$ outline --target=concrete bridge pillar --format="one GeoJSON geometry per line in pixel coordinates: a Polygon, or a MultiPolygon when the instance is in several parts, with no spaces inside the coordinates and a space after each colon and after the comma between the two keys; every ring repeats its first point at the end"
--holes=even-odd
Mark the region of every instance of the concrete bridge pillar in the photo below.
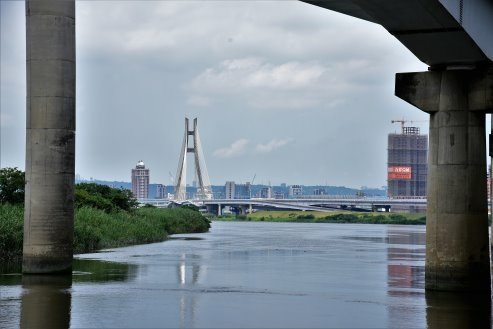
{"type": "Polygon", "coordinates": [[[486,178],[485,113],[493,110],[493,71],[490,67],[485,69],[433,71],[416,73],[402,73],[396,75],[396,95],[411,104],[430,114],[430,126],[429,143],[426,242],[426,266],[425,273],[426,289],[433,290],[470,291],[490,291],[490,270],[486,178]]]}
{"type": "Polygon", "coordinates": [[[23,273],[53,273],[71,270],[73,253],[74,185],[75,155],[75,0],[26,0],[26,15],[27,115],[26,138],[26,185],[23,260],[23,273]]]}

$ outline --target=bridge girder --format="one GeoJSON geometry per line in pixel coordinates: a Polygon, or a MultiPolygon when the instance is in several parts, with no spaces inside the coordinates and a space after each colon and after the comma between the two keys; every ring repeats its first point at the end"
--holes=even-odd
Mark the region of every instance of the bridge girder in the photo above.
{"type": "Polygon", "coordinates": [[[487,0],[463,1],[449,0],[327,0],[301,0],[304,2],[382,25],[387,31],[393,35],[417,57],[423,62],[433,67],[460,65],[472,65],[483,62],[491,62],[493,58],[493,41],[489,32],[493,30],[493,1],[487,0]]]}

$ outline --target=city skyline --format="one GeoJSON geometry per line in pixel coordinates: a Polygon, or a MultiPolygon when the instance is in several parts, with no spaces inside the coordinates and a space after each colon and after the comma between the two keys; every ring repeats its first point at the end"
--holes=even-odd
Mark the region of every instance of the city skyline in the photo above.
{"type": "MultiPolygon", "coordinates": [[[[296,195],[305,197],[310,196],[317,198],[324,198],[337,196],[350,197],[385,197],[387,192],[386,185],[379,188],[363,186],[359,187],[336,186],[324,185],[320,184],[314,185],[304,185],[283,183],[279,185],[270,185],[242,183],[232,181],[228,181],[223,184],[215,185],[210,185],[213,196],[213,199],[234,199],[267,198],[281,199],[288,198],[296,198],[296,195]],[[296,194],[292,191],[299,190],[296,194]]],[[[141,200],[146,199],[150,200],[155,199],[174,199],[175,190],[175,186],[171,185],[165,185],[158,183],[148,183],[147,188],[148,193],[147,197],[135,197],[141,200]]],[[[133,190],[134,186],[132,182],[122,181],[85,180],[78,177],[75,183],[93,183],[101,185],[105,185],[113,188],[133,190]]],[[[198,191],[197,186],[186,185],[186,199],[191,199],[202,198],[197,193],[198,191]]]]}
{"type": "MultiPolygon", "coordinates": [[[[170,185],[169,172],[175,174],[178,162],[184,116],[197,117],[201,123],[201,136],[212,185],[227,181],[248,182],[257,174],[255,182],[267,185],[285,182],[308,185],[320,184],[357,187],[362,186],[380,187],[386,185],[386,135],[401,128],[389,121],[403,118],[415,121],[427,120],[429,116],[393,96],[394,73],[408,71],[426,71],[426,67],[380,26],[332,12],[300,2],[212,2],[196,3],[172,1],[115,2],[77,2],[77,109],[76,172],[82,176],[108,180],[127,180],[128,170],[141,158],[152,169],[151,181],[170,185]]],[[[25,41],[24,2],[1,1],[1,80],[0,165],[24,168],[25,148],[25,41]]],[[[419,123],[423,133],[428,131],[427,123],[419,123]]]]}
{"type": "MultiPolygon", "coordinates": [[[[288,188],[291,186],[316,187],[325,188],[329,187],[344,188],[358,190],[386,190],[388,185],[378,186],[369,186],[363,185],[359,186],[335,185],[322,182],[311,184],[302,184],[298,182],[293,182],[287,181],[285,182],[265,184],[261,182],[255,182],[252,185],[250,181],[243,181],[227,180],[227,181],[211,184],[211,186],[215,188],[220,187],[224,187],[229,182],[236,184],[250,184],[251,186],[262,187],[279,187],[288,188]]],[[[127,189],[131,189],[132,180],[130,175],[130,179],[114,180],[107,180],[103,178],[93,177],[84,177],[76,173],[75,178],[76,183],[87,182],[93,182],[100,184],[118,188],[119,186],[115,183],[121,183],[128,184],[130,187],[127,189]]],[[[175,188],[175,184],[165,184],[159,181],[154,181],[150,178],[149,186],[153,185],[154,186],[161,185],[167,188],[175,188]]],[[[186,184],[186,189],[196,189],[195,181],[186,184]]],[[[150,168],[146,168],[150,171],[150,177],[152,177],[152,173],[150,168]]]]}

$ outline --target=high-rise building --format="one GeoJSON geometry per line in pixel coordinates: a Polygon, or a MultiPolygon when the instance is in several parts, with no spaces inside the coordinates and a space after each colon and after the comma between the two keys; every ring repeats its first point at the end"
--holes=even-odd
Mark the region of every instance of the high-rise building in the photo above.
{"type": "Polygon", "coordinates": [[[235,182],[233,181],[227,181],[225,185],[225,199],[234,199],[235,197],[235,182]]]}
{"type": "Polygon", "coordinates": [[[167,193],[166,186],[162,184],[156,184],[156,198],[159,199],[163,199],[167,198],[167,193]]]}
{"type": "Polygon", "coordinates": [[[292,185],[290,186],[289,187],[289,195],[288,193],[289,198],[296,198],[303,195],[303,187],[300,185],[292,185]]]}
{"type": "Polygon", "coordinates": [[[261,188],[260,193],[260,198],[269,198],[269,199],[273,197],[272,188],[272,187],[268,186],[270,187],[265,187],[261,188]]]}
{"type": "Polygon", "coordinates": [[[225,185],[225,199],[249,199],[251,196],[251,185],[248,181],[246,184],[237,184],[236,185],[234,181],[227,181],[225,185]]]}
{"type": "Polygon", "coordinates": [[[274,198],[277,199],[283,199],[285,198],[285,194],[283,192],[279,191],[274,191],[274,198]]]}
{"type": "Polygon", "coordinates": [[[143,161],[141,159],[137,164],[135,168],[131,170],[132,193],[136,199],[147,199],[149,192],[149,169],[146,169],[143,161]]]}
{"type": "Polygon", "coordinates": [[[428,137],[426,134],[420,134],[419,127],[402,127],[402,134],[388,134],[388,188],[387,192],[389,197],[398,197],[402,198],[411,197],[425,197],[426,194],[428,137]]]}
{"type": "Polygon", "coordinates": [[[238,199],[247,199],[251,198],[251,186],[250,182],[246,182],[245,184],[235,184],[235,198],[238,199]]]}

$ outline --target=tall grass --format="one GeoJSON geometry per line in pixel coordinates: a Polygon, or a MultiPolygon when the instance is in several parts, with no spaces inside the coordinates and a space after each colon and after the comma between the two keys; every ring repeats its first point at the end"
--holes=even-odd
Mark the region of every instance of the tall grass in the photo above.
{"type": "Polygon", "coordinates": [[[155,242],[165,240],[169,234],[206,232],[210,226],[208,221],[198,212],[187,209],[172,209],[144,208],[138,209],[132,212],[122,212],[106,213],[100,210],[88,207],[83,207],[76,210],[74,236],[74,252],[79,253],[97,250],[107,248],[155,242]]]}
{"type": "MultiPolygon", "coordinates": [[[[188,209],[174,209],[142,208],[130,212],[120,211],[109,213],[89,207],[83,207],[76,210],[74,228],[74,253],[83,253],[108,248],[162,241],[166,239],[169,234],[206,232],[210,226],[209,221],[198,212],[188,209]]],[[[0,204],[0,259],[7,259],[22,256],[23,230],[23,206],[14,206],[6,204],[0,204]]]]}
{"type": "Polygon", "coordinates": [[[0,204],[0,259],[20,257],[22,253],[23,237],[23,207],[18,205],[4,204],[0,204]]]}

